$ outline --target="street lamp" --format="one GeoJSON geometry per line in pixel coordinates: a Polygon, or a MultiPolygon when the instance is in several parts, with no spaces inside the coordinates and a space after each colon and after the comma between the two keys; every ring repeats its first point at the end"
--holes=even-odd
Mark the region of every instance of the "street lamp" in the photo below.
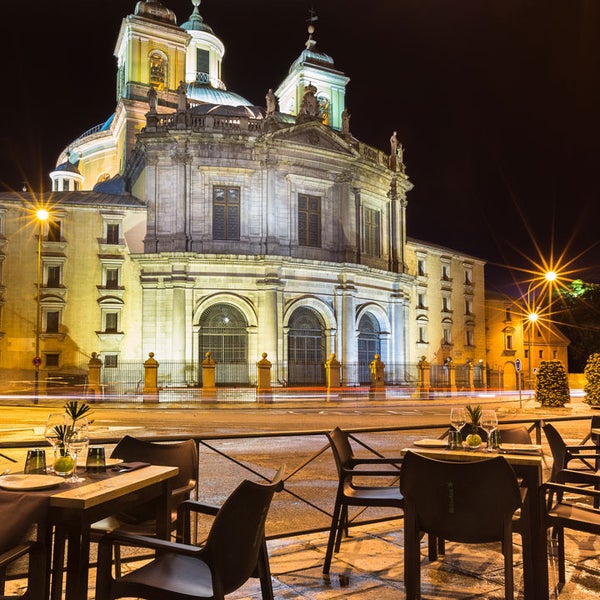
{"type": "Polygon", "coordinates": [[[44,223],[49,219],[49,212],[45,209],[38,209],[35,213],[35,217],[39,225],[37,245],[37,284],[36,307],[35,347],[35,355],[33,361],[35,369],[34,392],[34,402],[36,405],[39,401],[39,368],[41,364],[40,349],[41,304],[41,257],[42,241],[44,229],[44,223]]]}
{"type": "Polygon", "coordinates": [[[531,388],[532,376],[532,369],[531,346],[531,330],[539,317],[538,312],[530,312],[527,316],[529,322],[528,329],[527,341],[528,349],[528,380],[529,388],[531,388]]]}

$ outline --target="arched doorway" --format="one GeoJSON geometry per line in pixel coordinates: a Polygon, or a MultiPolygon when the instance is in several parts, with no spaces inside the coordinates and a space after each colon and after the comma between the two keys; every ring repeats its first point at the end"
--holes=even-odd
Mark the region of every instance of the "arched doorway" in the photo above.
{"type": "Polygon", "coordinates": [[[370,370],[369,366],[375,354],[381,354],[380,328],[377,320],[370,314],[366,313],[360,318],[358,326],[358,361],[359,381],[362,385],[370,383],[370,370]]]}
{"type": "Polygon", "coordinates": [[[311,309],[302,307],[294,311],[289,322],[288,345],[288,384],[293,385],[322,385],[325,381],[324,367],[325,353],[324,327],[321,319],[317,313],[311,309]]]}
{"type": "Polygon", "coordinates": [[[515,362],[507,361],[503,366],[503,389],[513,391],[518,390],[517,371],[516,372],[515,362]]]}
{"type": "MultiPolygon", "coordinates": [[[[206,352],[210,352],[217,364],[216,373],[216,383],[223,385],[248,385],[249,379],[247,354],[248,350],[247,322],[240,310],[229,304],[222,303],[211,306],[202,314],[199,324],[199,359],[200,363],[204,360],[206,352]]],[[[200,372],[199,381],[202,381],[202,368],[200,364],[200,372]]]]}

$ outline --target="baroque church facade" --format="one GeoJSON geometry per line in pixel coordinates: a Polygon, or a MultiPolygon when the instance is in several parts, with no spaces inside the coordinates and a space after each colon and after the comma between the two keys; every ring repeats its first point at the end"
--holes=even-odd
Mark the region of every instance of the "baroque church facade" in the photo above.
{"type": "Polygon", "coordinates": [[[272,363],[272,385],[318,385],[324,383],[324,364],[333,353],[342,365],[342,385],[353,386],[369,383],[369,363],[380,354],[388,384],[415,385],[420,357],[432,363],[434,382],[443,385],[450,363],[461,373],[473,368],[475,383],[482,382],[485,353],[484,261],[406,236],[406,215],[411,187],[394,133],[388,153],[371,147],[352,136],[344,99],[349,78],[316,45],[312,24],[306,44],[277,88],[267,92],[264,108],[227,89],[220,77],[225,46],[201,16],[196,0],[190,18],[179,27],[175,15],[157,0],[140,0],[133,14],[124,17],[114,52],[117,62],[117,107],[108,120],[84,133],[62,152],[51,175],[52,193],[0,193],[0,249],[2,272],[0,339],[0,368],[6,373],[30,371],[37,336],[43,377],[84,370],[93,351],[102,359],[105,382],[123,379],[120,369],[128,363],[141,364],[152,351],[159,363],[159,385],[201,386],[201,363],[207,352],[217,361],[217,384],[255,385],[256,363],[264,352],[272,363]],[[39,203],[49,206],[50,220],[40,225],[29,217],[39,203]],[[40,295],[36,294],[36,248],[39,253],[40,295]],[[36,329],[37,302],[41,321],[36,329]]]}

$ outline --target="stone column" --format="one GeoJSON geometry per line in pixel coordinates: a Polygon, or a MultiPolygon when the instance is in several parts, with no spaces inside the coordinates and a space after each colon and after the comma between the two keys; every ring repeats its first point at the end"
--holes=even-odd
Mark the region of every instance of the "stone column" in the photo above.
{"type": "Polygon", "coordinates": [[[418,393],[420,398],[427,399],[430,397],[431,381],[431,367],[427,360],[425,356],[422,356],[418,364],[418,393]]]}
{"type": "Polygon", "coordinates": [[[265,351],[262,355],[262,359],[257,362],[258,376],[257,393],[268,393],[272,391],[271,384],[271,368],[272,364],[267,358],[268,355],[265,351]]]}
{"type": "Polygon", "coordinates": [[[212,357],[210,352],[206,352],[205,358],[202,362],[202,386],[203,390],[212,391],[216,390],[215,379],[215,375],[216,363],[212,357]]]}
{"type": "Polygon", "coordinates": [[[358,366],[357,345],[355,303],[356,289],[352,281],[348,281],[338,287],[341,297],[341,361],[344,366],[342,377],[342,385],[347,386],[354,386],[358,385],[358,366]]]}

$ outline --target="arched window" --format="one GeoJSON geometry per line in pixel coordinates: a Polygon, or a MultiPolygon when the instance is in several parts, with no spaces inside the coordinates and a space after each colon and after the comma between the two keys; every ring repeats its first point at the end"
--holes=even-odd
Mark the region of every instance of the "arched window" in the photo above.
{"type": "Polygon", "coordinates": [[[167,68],[168,62],[166,57],[160,52],[154,51],[149,54],[149,82],[156,90],[162,90],[166,87],[167,81],[167,68]]]}
{"type": "Polygon", "coordinates": [[[359,374],[359,380],[361,384],[370,383],[370,373],[369,366],[375,354],[381,354],[380,329],[378,321],[370,314],[366,313],[360,319],[358,326],[358,352],[359,374]]]}
{"type": "Polygon", "coordinates": [[[324,327],[321,319],[316,312],[308,308],[298,308],[292,315],[289,322],[288,347],[288,361],[289,370],[288,379],[290,384],[324,384],[324,379],[325,346],[324,341],[324,327]]]}
{"type": "Polygon", "coordinates": [[[199,326],[199,362],[205,359],[206,352],[210,352],[212,357],[218,365],[216,372],[216,382],[222,384],[248,384],[247,337],[247,322],[240,310],[230,304],[220,303],[209,307],[201,316],[199,326]]]}

